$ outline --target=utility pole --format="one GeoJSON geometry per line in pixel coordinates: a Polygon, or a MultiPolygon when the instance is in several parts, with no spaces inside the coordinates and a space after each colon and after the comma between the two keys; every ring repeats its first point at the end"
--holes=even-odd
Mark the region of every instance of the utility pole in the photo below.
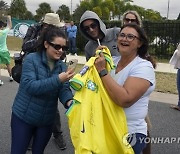
{"type": "Polygon", "coordinates": [[[167,15],[167,20],[169,17],[169,8],[170,0],[168,0],[168,4],[167,15]]]}
{"type": "Polygon", "coordinates": [[[71,16],[72,14],[72,0],[71,1],[71,16]]]}

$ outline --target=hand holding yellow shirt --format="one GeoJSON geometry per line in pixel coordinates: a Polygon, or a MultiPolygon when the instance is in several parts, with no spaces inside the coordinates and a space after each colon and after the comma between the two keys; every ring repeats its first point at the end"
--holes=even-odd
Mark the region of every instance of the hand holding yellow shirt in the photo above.
{"type": "MultiPolygon", "coordinates": [[[[96,57],[92,57],[84,66],[81,71],[77,74],[70,80],[70,84],[72,88],[76,90],[73,103],[66,113],[67,117],[68,115],[71,139],[75,149],[75,154],[132,154],[134,153],[131,147],[127,141],[124,137],[128,133],[127,126],[126,118],[123,109],[115,104],[108,95],[104,87],[97,71],[94,65],[94,60],[95,62],[96,57]]],[[[107,47],[102,51],[107,61],[107,70],[109,71],[114,68],[114,66],[110,52],[107,47]]]]}

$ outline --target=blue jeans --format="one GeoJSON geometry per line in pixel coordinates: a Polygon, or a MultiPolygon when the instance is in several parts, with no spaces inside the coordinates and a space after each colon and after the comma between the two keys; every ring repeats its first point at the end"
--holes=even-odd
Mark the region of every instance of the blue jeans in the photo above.
{"type": "Polygon", "coordinates": [[[14,114],[12,112],[11,121],[11,133],[12,137],[11,150],[11,154],[25,154],[27,150],[29,143],[32,137],[33,137],[32,152],[32,154],[43,154],[44,150],[46,146],[47,145],[52,133],[52,129],[53,125],[44,126],[42,127],[38,127],[28,124],[20,119],[14,114]]]}
{"type": "Polygon", "coordinates": [[[178,101],[178,105],[180,108],[180,69],[178,69],[177,74],[177,87],[179,100],[178,101]]]}
{"type": "Polygon", "coordinates": [[[76,44],[76,38],[69,38],[69,50],[71,54],[73,54],[77,53],[76,44]]]}
{"type": "Polygon", "coordinates": [[[129,143],[132,147],[134,151],[135,154],[141,154],[143,150],[146,146],[145,140],[146,142],[145,138],[146,140],[146,135],[140,133],[136,133],[134,134],[130,134],[127,139],[129,143]]]}

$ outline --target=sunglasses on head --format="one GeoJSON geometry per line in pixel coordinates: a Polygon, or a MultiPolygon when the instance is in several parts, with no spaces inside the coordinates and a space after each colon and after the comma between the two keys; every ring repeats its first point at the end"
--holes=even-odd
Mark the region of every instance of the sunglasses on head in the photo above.
{"type": "Polygon", "coordinates": [[[84,26],[84,30],[87,32],[91,31],[89,30],[91,29],[89,28],[94,29],[98,26],[97,23],[92,23],[88,26],[84,26]]]}
{"type": "Polygon", "coordinates": [[[128,22],[132,22],[137,23],[137,19],[135,19],[125,18],[125,21],[128,22]]]}
{"type": "Polygon", "coordinates": [[[58,50],[62,49],[62,51],[67,51],[68,49],[68,47],[66,46],[62,46],[58,44],[54,44],[54,43],[49,42],[47,43],[55,49],[58,50]]]}

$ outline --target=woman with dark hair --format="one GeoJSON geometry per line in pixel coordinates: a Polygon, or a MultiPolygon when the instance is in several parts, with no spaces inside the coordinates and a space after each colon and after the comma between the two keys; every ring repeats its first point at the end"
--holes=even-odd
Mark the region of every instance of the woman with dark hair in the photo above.
{"type": "Polygon", "coordinates": [[[27,55],[24,61],[23,66],[21,80],[18,91],[13,104],[12,110],[11,125],[12,137],[11,154],[25,154],[27,150],[30,141],[33,136],[32,153],[37,154],[43,154],[45,148],[51,136],[54,122],[56,114],[58,98],[65,108],[69,108],[68,107],[72,101],[73,95],[70,89],[68,80],[72,78],[74,74],[74,69],[67,69],[66,65],[61,59],[62,54],[66,49],[66,38],[64,33],[57,27],[49,28],[41,34],[39,39],[37,45],[38,52],[31,53],[27,55]]]}
{"type": "MultiPolygon", "coordinates": [[[[147,135],[147,124],[145,120],[148,110],[149,97],[155,87],[155,75],[154,68],[156,64],[148,53],[148,42],[147,38],[143,29],[136,24],[130,23],[132,24],[127,24],[122,27],[119,33],[117,42],[119,50],[121,56],[114,58],[114,62],[116,67],[117,68],[109,73],[105,70],[106,62],[102,53],[99,56],[98,54],[95,62],[96,68],[109,95],[116,104],[124,108],[125,113],[127,118],[128,130],[129,134],[127,136],[129,142],[133,148],[135,154],[140,154],[145,147],[146,146],[145,139],[147,135]]],[[[104,48],[102,46],[97,49],[104,48]]]]}
{"type": "MultiPolygon", "coordinates": [[[[133,10],[129,10],[127,11],[123,14],[122,21],[122,25],[130,23],[133,23],[139,25],[141,27],[143,27],[142,21],[140,15],[138,14],[139,13],[133,10]]],[[[150,130],[152,126],[151,123],[150,119],[148,113],[145,119],[146,120],[148,129],[147,130],[148,137],[150,137],[150,130]]],[[[150,142],[145,146],[147,147],[143,150],[143,154],[151,154],[151,144],[150,142]]]]}

